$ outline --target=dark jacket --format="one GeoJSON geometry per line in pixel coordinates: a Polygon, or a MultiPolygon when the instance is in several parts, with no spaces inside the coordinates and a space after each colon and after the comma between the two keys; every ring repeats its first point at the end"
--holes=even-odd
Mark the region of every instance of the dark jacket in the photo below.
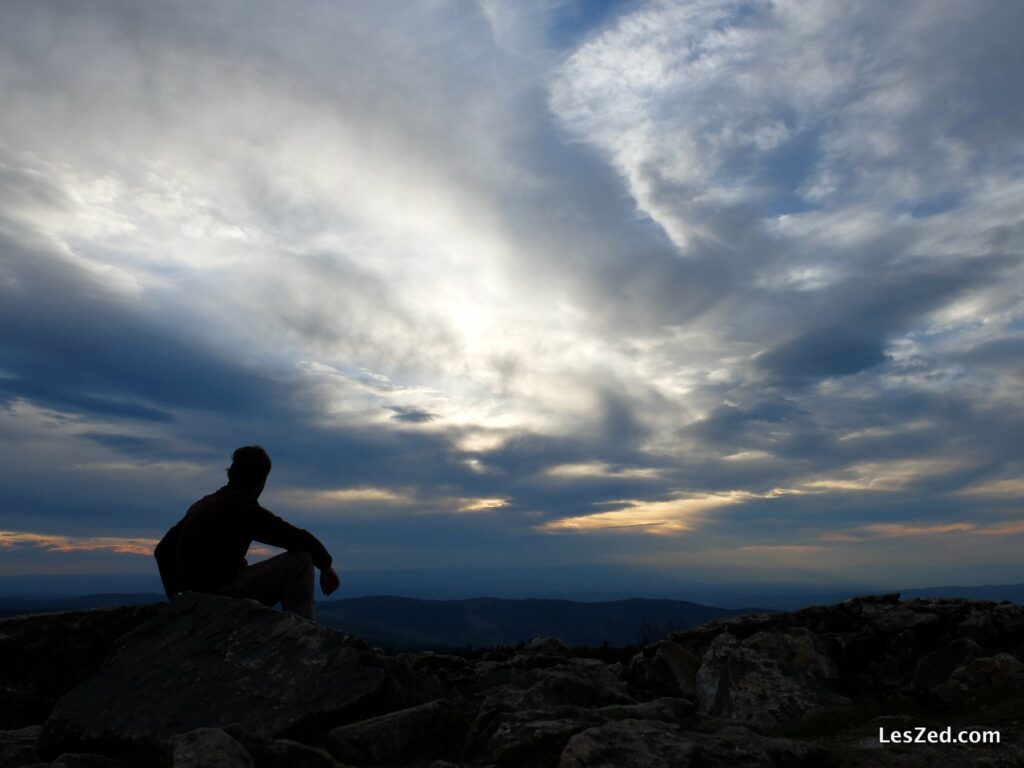
{"type": "Polygon", "coordinates": [[[255,497],[227,486],[201,499],[191,506],[184,518],[168,531],[154,551],[164,588],[169,597],[183,591],[219,592],[247,566],[245,555],[253,540],[291,551],[295,550],[310,552],[316,567],[322,570],[331,566],[332,558],[321,542],[309,532],[291,525],[261,506],[255,497]]]}

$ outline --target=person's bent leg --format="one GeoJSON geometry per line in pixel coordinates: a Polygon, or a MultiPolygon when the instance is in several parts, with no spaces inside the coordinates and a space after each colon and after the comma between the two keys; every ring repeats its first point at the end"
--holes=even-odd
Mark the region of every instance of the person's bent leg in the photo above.
{"type": "Polygon", "coordinates": [[[220,592],[226,596],[255,599],[267,606],[282,604],[282,608],[309,619],[314,620],[314,569],[311,554],[300,551],[290,551],[247,567],[228,585],[220,592]]]}
{"type": "Polygon", "coordinates": [[[311,620],[315,620],[315,608],[314,595],[315,569],[311,554],[307,552],[294,551],[285,554],[294,556],[292,560],[293,576],[289,581],[289,586],[282,595],[281,600],[282,608],[311,620]]]}

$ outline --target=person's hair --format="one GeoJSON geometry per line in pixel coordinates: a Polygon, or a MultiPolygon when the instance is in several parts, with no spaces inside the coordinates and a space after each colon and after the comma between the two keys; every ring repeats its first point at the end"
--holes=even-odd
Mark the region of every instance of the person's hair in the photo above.
{"type": "Polygon", "coordinates": [[[227,470],[229,485],[242,488],[257,486],[265,482],[271,470],[271,460],[265,449],[258,445],[239,447],[232,455],[232,464],[227,470]]]}

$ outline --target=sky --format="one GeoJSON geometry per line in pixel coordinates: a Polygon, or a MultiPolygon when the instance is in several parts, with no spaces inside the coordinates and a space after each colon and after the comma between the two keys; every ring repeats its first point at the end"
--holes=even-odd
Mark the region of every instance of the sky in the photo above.
{"type": "Polygon", "coordinates": [[[1002,2],[636,1],[124,2],[13,1],[0,6],[0,578],[100,574],[155,575],[152,547],[193,501],[221,486],[234,447],[261,443],[275,462],[262,504],[320,537],[345,572],[475,573],[467,589],[551,589],[627,572],[635,585],[692,581],[927,585],[1024,581],[1024,260],[1023,4],[1002,2]]]}

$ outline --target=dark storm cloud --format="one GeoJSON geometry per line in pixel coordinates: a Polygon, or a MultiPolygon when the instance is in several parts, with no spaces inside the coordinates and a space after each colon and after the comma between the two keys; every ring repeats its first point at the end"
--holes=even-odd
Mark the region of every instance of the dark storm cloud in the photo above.
{"type": "Polygon", "coordinates": [[[964,351],[959,358],[966,364],[980,366],[1018,377],[1024,376],[1024,337],[1015,335],[984,342],[964,351]]]}
{"type": "Polygon", "coordinates": [[[39,249],[28,248],[0,234],[0,268],[4,279],[0,287],[0,369],[10,375],[4,389],[35,394],[40,400],[74,405],[80,409],[108,415],[115,411],[150,419],[170,419],[156,406],[244,413],[285,395],[276,383],[262,374],[227,362],[199,340],[177,333],[172,322],[159,322],[68,260],[39,249]]]}
{"type": "Polygon", "coordinates": [[[393,413],[392,420],[408,423],[425,423],[438,419],[437,415],[416,407],[406,406],[388,406],[393,413]]]}
{"type": "Polygon", "coordinates": [[[814,330],[787,342],[771,350],[758,359],[758,363],[766,371],[782,379],[815,379],[853,374],[881,364],[887,359],[884,353],[884,339],[860,337],[846,329],[834,327],[814,330]]]}
{"type": "Polygon", "coordinates": [[[885,351],[889,338],[907,330],[925,314],[998,280],[1008,270],[1016,266],[1015,260],[996,255],[936,268],[928,263],[906,264],[899,260],[872,259],[865,266],[869,274],[852,276],[808,299],[797,294],[789,296],[788,311],[798,314],[804,326],[810,329],[768,350],[757,358],[758,366],[779,381],[797,384],[835,376],[849,376],[881,365],[889,359],[885,351]]]}
{"type": "Polygon", "coordinates": [[[9,403],[15,398],[23,398],[35,403],[60,409],[89,413],[101,416],[108,416],[157,422],[167,422],[175,420],[172,413],[129,402],[93,397],[56,386],[51,386],[42,381],[31,379],[11,377],[1,377],[0,382],[0,399],[9,403]]]}

